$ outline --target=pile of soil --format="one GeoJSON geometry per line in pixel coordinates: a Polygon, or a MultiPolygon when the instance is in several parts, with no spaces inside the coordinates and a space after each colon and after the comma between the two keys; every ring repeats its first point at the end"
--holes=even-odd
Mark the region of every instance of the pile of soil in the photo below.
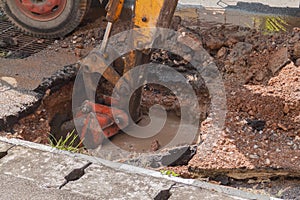
{"type": "MultiPolygon", "coordinates": [[[[250,168],[248,169],[267,167],[269,168],[299,170],[300,158],[300,120],[300,74],[299,61],[300,31],[297,27],[290,33],[275,33],[271,35],[265,35],[258,31],[234,26],[230,27],[222,26],[212,28],[208,31],[199,31],[197,32],[202,38],[204,48],[206,48],[214,58],[217,65],[223,76],[227,97],[227,115],[224,130],[220,133],[221,137],[216,146],[207,155],[200,151],[189,164],[193,168],[200,168],[213,169],[250,168]]],[[[207,120],[202,123],[201,132],[205,141],[209,133],[210,121],[207,120]]]]}

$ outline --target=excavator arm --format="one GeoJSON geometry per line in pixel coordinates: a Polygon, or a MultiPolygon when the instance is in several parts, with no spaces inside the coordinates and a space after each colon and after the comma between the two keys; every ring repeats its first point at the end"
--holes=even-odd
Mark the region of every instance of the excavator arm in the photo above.
{"type": "MultiPolygon", "coordinates": [[[[122,129],[129,125],[138,121],[141,117],[140,107],[141,99],[141,89],[136,90],[128,100],[128,92],[131,88],[124,88],[124,84],[117,84],[121,76],[113,69],[104,62],[110,55],[106,52],[107,42],[114,23],[119,17],[124,6],[124,0],[110,0],[107,7],[107,20],[108,22],[104,38],[98,52],[87,56],[80,64],[85,68],[82,70],[84,86],[86,90],[87,101],[84,102],[80,110],[76,115],[74,120],[80,121],[80,125],[77,130],[81,138],[85,140],[85,145],[89,148],[95,148],[101,144],[104,137],[108,138],[116,134],[122,129]],[[105,79],[113,84],[118,95],[118,99],[113,99],[102,94],[104,100],[102,104],[95,104],[95,97],[96,89],[98,83],[92,80],[92,73],[101,73],[105,79]],[[117,115],[116,120],[112,115],[112,109],[117,115]],[[129,112],[125,112],[126,108],[129,103],[129,112]],[[102,129],[96,128],[100,126],[102,129]]],[[[128,72],[136,66],[149,62],[151,50],[146,48],[147,44],[151,44],[155,40],[152,28],[156,27],[165,28],[169,27],[177,5],[178,0],[134,0],[132,23],[133,31],[136,33],[132,39],[132,44],[133,50],[124,57],[123,78],[126,83],[126,87],[132,87],[136,81],[136,77],[131,77],[128,72]]]]}

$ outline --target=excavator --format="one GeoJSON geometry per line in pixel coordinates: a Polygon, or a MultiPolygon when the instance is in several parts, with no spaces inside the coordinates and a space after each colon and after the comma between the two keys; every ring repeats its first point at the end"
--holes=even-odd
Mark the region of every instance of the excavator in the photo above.
{"type": "MultiPolygon", "coordinates": [[[[98,83],[92,82],[92,74],[97,73],[99,69],[105,65],[101,60],[105,60],[109,55],[106,50],[109,37],[114,24],[119,18],[125,6],[131,8],[132,12],[131,19],[133,30],[143,29],[142,34],[147,37],[138,37],[133,39],[133,45],[144,46],[140,45],[155,39],[148,28],[169,28],[173,16],[179,0],[108,0],[106,7],[106,15],[107,25],[101,45],[97,50],[98,54],[89,55],[80,62],[83,67],[83,83],[85,90],[85,99],[74,117],[75,124],[79,124],[76,128],[80,138],[84,140],[86,147],[91,149],[96,148],[101,144],[104,138],[108,138],[114,136],[122,129],[140,120],[141,116],[140,106],[141,102],[141,89],[137,90],[130,99],[129,106],[129,111],[125,112],[128,101],[128,89],[121,86],[116,89],[119,98],[113,98],[109,96],[101,95],[101,101],[95,101],[95,93],[98,83]],[[100,63],[95,63],[98,59],[100,63]],[[99,124],[101,128],[99,131],[99,124]]],[[[57,38],[65,36],[74,30],[80,23],[87,14],[93,0],[2,0],[2,6],[10,21],[17,27],[25,33],[38,37],[45,38],[57,38]]],[[[122,70],[119,74],[114,74],[115,70],[107,71],[102,75],[105,79],[115,84],[117,81],[116,79],[132,69],[136,66],[149,62],[151,50],[147,49],[137,49],[125,54],[122,70]]],[[[126,77],[129,86],[136,81],[134,77],[126,77]]],[[[104,0],[100,0],[100,3],[105,3],[104,0]]]]}

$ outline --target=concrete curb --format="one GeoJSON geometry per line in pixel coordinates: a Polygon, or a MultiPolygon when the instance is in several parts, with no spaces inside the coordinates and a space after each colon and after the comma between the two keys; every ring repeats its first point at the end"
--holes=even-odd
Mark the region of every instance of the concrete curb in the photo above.
{"type": "Polygon", "coordinates": [[[0,141],[11,144],[26,147],[37,150],[44,151],[51,153],[65,155],[76,158],[80,158],[94,163],[103,165],[112,169],[122,171],[131,174],[135,174],[168,180],[181,184],[192,186],[209,190],[217,192],[238,198],[247,199],[272,200],[279,200],[278,198],[268,197],[269,196],[255,194],[243,191],[237,189],[224,186],[216,185],[209,183],[197,180],[191,179],[185,179],[177,177],[171,177],[163,175],[159,172],[129,165],[110,161],[99,158],[77,153],[72,153],[52,148],[52,147],[44,145],[22,140],[17,139],[13,138],[14,139],[9,139],[4,137],[0,137],[0,141]]]}

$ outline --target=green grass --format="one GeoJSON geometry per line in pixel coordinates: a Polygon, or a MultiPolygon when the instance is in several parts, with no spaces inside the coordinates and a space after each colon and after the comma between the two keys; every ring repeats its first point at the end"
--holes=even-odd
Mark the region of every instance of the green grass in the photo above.
{"type": "Polygon", "coordinates": [[[83,141],[82,139],[79,143],[80,144],[75,145],[75,142],[78,137],[78,136],[75,132],[75,130],[74,129],[71,133],[70,132],[64,140],[62,136],[57,142],[57,140],[54,136],[50,134],[51,138],[49,138],[49,142],[51,147],[56,148],[60,150],[69,151],[75,153],[77,153],[83,151],[83,147],[80,147],[83,141]]]}
{"type": "Polygon", "coordinates": [[[167,170],[160,170],[160,173],[164,175],[170,176],[177,177],[180,175],[174,172],[175,171],[167,170]]]}

